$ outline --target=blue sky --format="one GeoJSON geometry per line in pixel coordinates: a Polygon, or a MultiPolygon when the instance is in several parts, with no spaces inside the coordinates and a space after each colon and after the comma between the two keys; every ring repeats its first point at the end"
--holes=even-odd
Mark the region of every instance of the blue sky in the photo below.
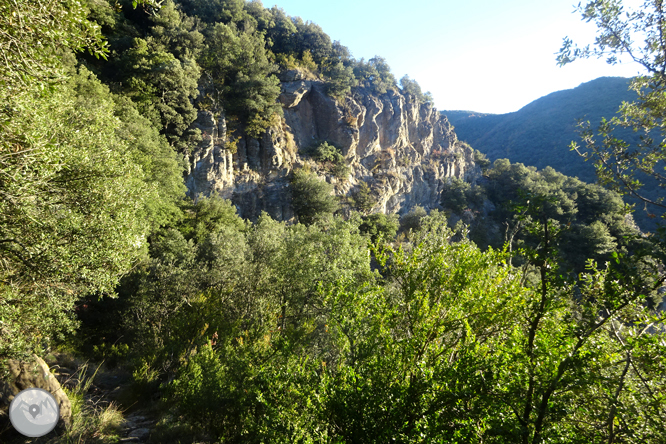
{"type": "Polygon", "coordinates": [[[565,36],[570,36],[575,42],[588,43],[594,41],[595,25],[583,22],[574,10],[574,0],[386,0],[340,0],[323,2],[311,0],[262,0],[265,7],[279,6],[288,14],[319,24],[330,37],[348,47],[354,57],[368,59],[376,55],[385,57],[397,79],[407,74],[433,95],[438,109],[465,110],[494,113],[514,112],[528,103],[553,91],[573,88],[584,82],[603,76],[632,76],[639,73],[639,65],[628,62],[611,67],[601,60],[581,60],[560,69],[556,64],[555,58],[565,36]]]}

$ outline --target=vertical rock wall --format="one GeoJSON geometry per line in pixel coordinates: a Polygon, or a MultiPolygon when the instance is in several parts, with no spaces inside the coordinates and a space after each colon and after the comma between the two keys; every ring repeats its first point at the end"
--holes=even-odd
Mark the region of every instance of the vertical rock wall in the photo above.
{"type": "Polygon", "coordinates": [[[373,212],[404,213],[416,205],[432,208],[438,208],[443,187],[449,179],[455,177],[471,181],[479,172],[474,163],[472,149],[458,142],[450,123],[433,108],[420,104],[411,97],[394,91],[377,96],[359,87],[341,103],[326,95],[323,82],[310,80],[296,80],[282,84],[283,92],[279,99],[283,107],[284,115],[279,124],[271,128],[259,139],[244,136],[236,143],[237,151],[232,154],[226,131],[224,116],[215,116],[209,112],[200,112],[196,124],[204,135],[203,144],[192,154],[186,183],[191,195],[217,193],[233,201],[243,217],[254,219],[264,210],[279,221],[293,219],[288,179],[292,170],[308,163],[322,178],[335,185],[336,195],[349,195],[362,180],[369,184],[378,202],[373,212]],[[350,168],[350,175],[342,180],[334,177],[302,153],[305,149],[324,141],[341,148],[350,168]]]}

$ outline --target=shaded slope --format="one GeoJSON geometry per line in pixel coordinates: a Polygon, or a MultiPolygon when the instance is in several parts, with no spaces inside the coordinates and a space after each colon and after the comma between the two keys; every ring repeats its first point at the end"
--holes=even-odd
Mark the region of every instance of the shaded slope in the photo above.
{"type": "MultiPolygon", "coordinates": [[[[572,141],[581,142],[576,129],[578,120],[589,121],[595,128],[603,117],[609,119],[615,116],[622,102],[636,100],[636,94],[628,89],[630,79],[619,77],[601,77],[570,90],[558,91],[538,99],[515,112],[504,114],[487,114],[470,111],[442,111],[454,127],[458,137],[493,160],[504,158],[542,169],[549,166],[562,173],[594,184],[596,177],[593,164],[585,161],[568,147],[572,141]]],[[[631,199],[625,199],[630,203],[637,203],[634,218],[642,229],[651,231],[655,229],[655,219],[649,219],[643,209],[643,204],[631,199]]],[[[616,136],[634,146],[639,140],[638,135],[630,130],[617,131],[616,136]]],[[[647,196],[654,198],[657,194],[656,184],[647,181],[644,191],[647,196]]]]}
{"type": "MultiPolygon", "coordinates": [[[[496,115],[461,111],[442,111],[454,126],[459,139],[467,142],[493,160],[500,158],[535,166],[540,169],[550,166],[563,173],[590,182],[595,180],[594,169],[592,165],[584,163],[576,153],[569,150],[569,145],[572,140],[579,140],[575,131],[577,120],[589,120],[593,125],[599,122],[602,117],[610,118],[614,116],[622,101],[633,101],[636,96],[634,92],[628,91],[629,79],[620,77],[603,77],[583,84],[574,89],[555,92],[534,101],[516,112],[496,115]]],[[[631,139],[632,134],[628,133],[626,138],[631,139]]]]}

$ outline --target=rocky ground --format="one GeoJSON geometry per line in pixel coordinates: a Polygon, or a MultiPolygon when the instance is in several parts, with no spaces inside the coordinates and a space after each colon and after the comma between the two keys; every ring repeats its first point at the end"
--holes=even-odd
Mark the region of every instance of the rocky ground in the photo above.
{"type": "MultiPolygon", "coordinates": [[[[161,438],[157,440],[153,439],[159,418],[155,403],[159,401],[159,396],[155,397],[142,398],[133,392],[131,375],[120,369],[109,369],[99,364],[85,362],[63,355],[56,355],[39,364],[49,369],[55,380],[64,391],[54,387],[47,388],[52,392],[66,393],[68,398],[64,400],[70,405],[61,406],[61,412],[71,412],[71,418],[67,418],[69,427],[60,427],[42,438],[30,438],[24,437],[14,430],[5,414],[0,415],[0,442],[8,444],[30,443],[41,444],[67,443],[71,442],[120,443],[131,442],[135,443],[164,442],[161,438]]],[[[13,392],[28,387],[39,387],[44,384],[42,379],[43,373],[32,376],[40,380],[27,381],[31,377],[23,374],[18,378],[14,378],[13,392]]],[[[3,389],[7,390],[11,384],[3,382],[3,389]]],[[[65,421],[61,418],[60,425],[65,421]]],[[[50,384],[55,385],[53,379],[50,384]]]]}

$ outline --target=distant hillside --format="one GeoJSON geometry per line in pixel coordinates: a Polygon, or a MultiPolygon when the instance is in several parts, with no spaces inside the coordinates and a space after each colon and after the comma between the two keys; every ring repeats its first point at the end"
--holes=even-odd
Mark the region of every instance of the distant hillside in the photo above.
{"type": "MultiPolygon", "coordinates": [[[[442,111],[454,127],[459,139],[468,143],[474,148],[484,153],[493,161],[499,158],[507,158],[512,162],[518,162],[534,166],[540,169],[550,166],[564,174],[577,177],[585,182],[596,182],[593,164],[586,162],[576,153],[569,150],[570,141],[581,141],[576,131],[577,120],[590,121],[594,127],[603,117],[610,118],[614,116],[623,101],[632,101],[636,99],[636,94],[628,89],[630,79],[619,77],[603,77],[583,84],[573,89],[555,92],[538,99],[515,112],[504,114],[490,114],[471,111],[442,111]]],[[[638,204],[634,215],[636,220],[643,229],[654,230],[654,221],[647,219],[638,204]]],[[[629,130],[616,134],[631,144],[638,142],[638,136],[629,130]]]]}
{"type": "Polygon", "coordinates": [[[492,160],[500,158],[535,166],[539,169],[550,166],[570,176],[578,176],[581,180],[595,181],[593,165],[584,163],[575,152],[571,152],[568,147],[572,140],[580,140],[575,131],[577,119],[588,120],[595,124],[603,117],[609,118],[615,115],[622,101],[635,101],[636,94],[628,89],[630,79],[619,77],[603,77],[583,84],[574,89],[555,92],[534,101],[516,112],[505,114],[487,114],[470,111],[442,111],[454,126],[459,139],[465,141],[488,156],[492,160]]]}

